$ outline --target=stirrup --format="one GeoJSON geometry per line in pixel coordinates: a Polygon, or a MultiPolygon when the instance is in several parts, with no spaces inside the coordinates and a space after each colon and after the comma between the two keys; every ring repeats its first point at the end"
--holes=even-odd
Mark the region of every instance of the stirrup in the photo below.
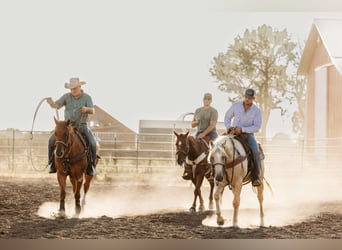
{"type": "Polygon", "coordinates": [[[49,173],[56,173],[57,172],[56,168],[52,162],[50,165],[49,163],[49,173]]]}
{"type": "Polygon", "coordinates": [[[94,176],[96,173],[96,171],[94,167],[93,166],[92,164],[89,168],[89,165],[86,170],[86,174],[90,176],[94,176]]]}
{"type": "Polygon", "coordinates": [[[262,184],[260,178],[258,178],[252,181],[252,186],[260,186],[262,184]]]}

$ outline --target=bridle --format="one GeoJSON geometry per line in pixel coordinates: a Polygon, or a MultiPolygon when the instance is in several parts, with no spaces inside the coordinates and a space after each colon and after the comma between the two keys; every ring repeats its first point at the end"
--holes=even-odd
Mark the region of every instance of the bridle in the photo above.
{"type": "Polygon", "coordinates": [[[86,156],[87,156],[87,150],[85,141],[83,140],[81,135],[76,131],[72,132],[72,125],[66,125],[67,132],[65,141],[61,140],[57,140],[56,136],[55,147],[55,155],[61,162],[63,166],[63,170],[65,174],[70,172],[71,165],[81,160],[86,156]],[[75,155],[71,155],[72,153],[71,151],[74,144],[73,136],[78,136],[84,148],[83,152],[81,152],[75,155]],[[60,145],[63,149],[61,154],[59,156],[56,152],[57,152],[57,146],[60,145]]]}
{"type": "Polygon", "coordinates": [[[73,143],[73,140],[71,138],[69,129],[67,126],[68,133],[67,131],[66,141],[67,142],[65,142],[61,140],[57,140],[57,137],[55,142],[55,146],[57,149],[57,145],[60,144],[63,146],[64,150],[63,150],[61,155],[59,155],[55,154],[56,157],[60,159],[63,159],[65,155],[65,152],[67,152],[67,155],[70,153],[71,147],[73,143]]]}
{"type": "Polygon", "coordinates": [[[181,153],[186,156],[188,154],[189,150],[187,147],[188,150],[184,150],[180,148],[176,150],[176,152],[177,156],[180,152],[181,153]]]}
{"type": "Polygon", "coordinates": [[[240,152],[237,150],[233,139],[232,137],[229,137],[233,147],[233,155],[232,160],[231,162],[227,162],[227,154],[224,149],[222,145],[216,145],[215,147],[223,153],[225,157],[223,162],[217,162],[213,163],[212,161],[212,169],[213,177],[215,174],[215,166],[217,166],[218,165],[223,167],[224,173],[226,176],[228,183],[232,183],[234,174],[233,175],[234,169],[234,167],[239,164],[242,166],[243,161],[247,159],[247,156],[241,156],[240,152]],[[228,168],[232,168],[232,176],[231,180],[228,180],[228,175],[227,177],[226,171],[228,168]],[[237,158],[236,156],[237,154],[237,158]]]}
{"type": "Polygon", "coordinates": [[[176,155],[179,157],[180,154],[184,156],[183,159],[183,163],[184,163],[189,152],[189,149],[188,140],[186,140],[185,147],[184,147],[182,143],[181,145],[177,144],[176,146],[177,150],[176,148],[176,155]]]}

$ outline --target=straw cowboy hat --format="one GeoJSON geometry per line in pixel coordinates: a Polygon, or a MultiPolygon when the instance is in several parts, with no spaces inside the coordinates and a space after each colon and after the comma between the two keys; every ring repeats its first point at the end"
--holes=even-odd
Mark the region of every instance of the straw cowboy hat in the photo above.
{"type": "Polygon", "coordinates": [[[69,83],[65,83],[65,88],[70,89],[86,84],[86,82],[84,81],[80,81],[79,78],[70,78],[70,82],[69,83]]]}

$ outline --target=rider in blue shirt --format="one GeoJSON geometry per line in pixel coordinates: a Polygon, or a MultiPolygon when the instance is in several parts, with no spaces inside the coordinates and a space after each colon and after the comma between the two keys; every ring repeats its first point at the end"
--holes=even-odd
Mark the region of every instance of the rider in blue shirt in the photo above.
{"type": "Polygon", "coordinates": [[[236,134],[246,133],[247,137],[247,142],[251,149],[253,153],[254,161],[256,165],[256,171],[252,181],[252,186],[257,186],[261,185],[260,174],[261,163],[260,160],[260,154],[256,140],[253,134],[261,128],[262,118],[260,109],[253,103],[255,99],[256,93],[254,89],[247,89],[244,96],[244,100],[233,104],[227,111],[224,118],[224,123],[227,129],[233,127],[234,129],[231,133],[236,134]]]}

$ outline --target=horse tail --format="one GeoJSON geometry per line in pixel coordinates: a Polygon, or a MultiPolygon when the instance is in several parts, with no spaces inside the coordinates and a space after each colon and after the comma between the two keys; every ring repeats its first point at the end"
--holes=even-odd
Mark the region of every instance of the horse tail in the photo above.
{"type": "Polygon", "coordinates": [[[265,182],[267,186],[271,193],[272,197],[273,199],[274,197],[274,192],[271,185],[264,176],[263,179],[265,182]]]}

